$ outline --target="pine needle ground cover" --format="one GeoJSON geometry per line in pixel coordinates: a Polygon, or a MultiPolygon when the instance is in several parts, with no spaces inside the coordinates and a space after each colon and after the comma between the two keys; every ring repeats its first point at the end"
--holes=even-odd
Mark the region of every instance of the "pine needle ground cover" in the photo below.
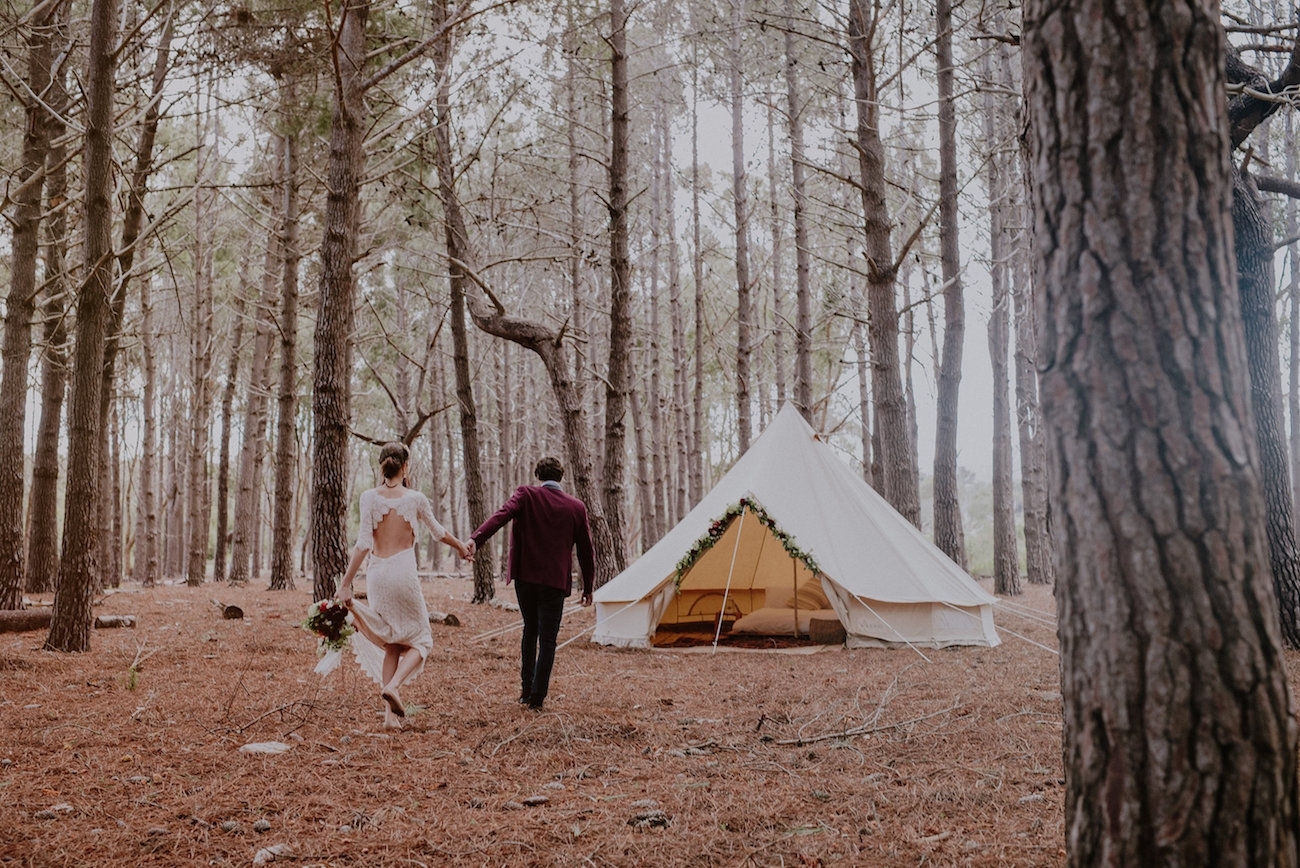
{"type": "MultiPolygon", "coordinates": [[[[475,639],[518,620],[506,607],[470,605],[467,579],[441,576],[423,582],[430,609],[456,614],[460,626],[433,625],[435,648],[422,675],[402,690],[409,712],[402,732],[385,732],[378,690],[350,659],[325,679],[315,674],[316,641],[299,627],[310,590],[273,593],[257,587],[128,586],[97,603],[96,614],[134,614],[136,629],[96,630],[89,655],[41,652],[44,633],[0,634],[0,866],[114,865],[493,866],[758,866],[913,865],[1038,866],[1063,864],[1060,695],[1056,655],[1006,632],[1002,647],[915,650],[625,651],[591,645],[584,636],[561,650],[545,712],[517,706],[517,632],[475,639]],[[224,620],[212,598],[243,608],[243,620],[224,620]]],[[[1055,648],[1050,591],[1033,586],[1014,603],[1034,617],[999,612],[997,621],[1029,640],[1055,648]]],[[[592,624],[593,611],[566,616],[561,643],[592,624]]]]}

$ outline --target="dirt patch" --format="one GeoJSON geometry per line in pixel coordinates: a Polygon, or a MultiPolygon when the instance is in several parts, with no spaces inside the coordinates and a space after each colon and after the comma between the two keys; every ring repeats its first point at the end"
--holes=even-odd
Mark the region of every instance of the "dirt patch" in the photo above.
{"type": "MultiPolygon", "coordinates": [[[[132,585],[100,602],[95,614],[137,614],[136,629],[96,630],[88,655],[62,655],[39,651],[44,633],[0,635],[0,865],[249,865],[263,849],[280,847],[276,862],[307,865],[729,866],[908,865],[1039,866],[1063,863],[1060,697],[1056,655],[1051,593],[1036,587],[996,616],[1005,644],[995,649],[762,651],[616,651],[579,640],[560,650],[547,709],[539,714],[517,706],[517,633],[475,638],[513,623],[518,615],[496,606],[470,606],[468,581],[442,577],[424,583],[430,609],[457,614],[461,627],[434,625],[435,649],[423,674],[403,692],[411,712],[401,733],[384,732],[379,692],[350,659],[326,679],[314,674],[314,641],[295,625],[306,615],[310,590],[132,585]],[[243,620],[224,620],[212,598],[243,608],[243,620]],[[267,743],[288,745],[282,753],[249,753],[242,746],[267,743]]],[[[589,609],[566,617],[561,642],[592,624],[589,609]]]]}

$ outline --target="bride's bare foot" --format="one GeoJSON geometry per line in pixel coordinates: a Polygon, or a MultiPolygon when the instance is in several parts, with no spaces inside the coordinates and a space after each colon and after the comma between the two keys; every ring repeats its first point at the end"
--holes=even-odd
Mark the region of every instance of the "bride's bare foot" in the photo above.
{"type": "Polygon", "coordinates": [[[385,730],[402,730],[402,720],[390,711],[386,710],[384,723],[383,725],[385,730]]]}
{"type": "Polygon", "coordinates": [[[405,717],[405,709],[400,697],[396,689],[392,687],[385,687],[382,692],[381,695],[388,708],[390,714],[400,718],[405,717]]]}

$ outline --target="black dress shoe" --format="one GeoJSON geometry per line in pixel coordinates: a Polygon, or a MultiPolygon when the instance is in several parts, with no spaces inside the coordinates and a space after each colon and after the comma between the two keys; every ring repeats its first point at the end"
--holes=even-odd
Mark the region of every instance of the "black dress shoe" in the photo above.
{"type": "Polygon", "coordinates": [[[527,694],[523,694],[517,700],[518,704],[523,705],[527,705],[531,703],[531,696],[527,694]]]}
{"type": "Polygon", "coordinates": [[[541,711],[543,708],[543,700],[538,699],[536,700],[530,699],[527,703],[528,708],[533,711],[541,711]]]}

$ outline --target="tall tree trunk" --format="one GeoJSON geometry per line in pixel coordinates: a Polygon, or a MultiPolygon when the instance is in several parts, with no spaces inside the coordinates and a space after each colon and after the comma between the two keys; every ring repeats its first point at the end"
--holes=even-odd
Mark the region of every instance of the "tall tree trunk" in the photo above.
{"type": "MultiPolygon", "coordinates": [[[[68,314],[70,290],[66,266],[68,219],[66,144],[62,141],[66,127],[62,119],[68,107],[67,77],[68,65],[65,61],[53,74],[47,103],[51,109],[46,117],[50,146],[47,157],[46,194],[46,247],[44,256],[45,296],[42,308],[44,349],[41,366],[40,407],[29,509],[29,527],[25,585],[30,592],[52,592],[59,569],[58,487],[60,474],[59,441],[68,374],[68,314]]],[[[68,46],[71,38],[68,31],[69,3],[57,6],[54,41],[59,46],[68,46]]]]}
{"type": "Polygon", "coordinates": [[[221,420],[217,475],[216,512],[216,541],[213,571],[213,580],[219,582],[226,580],[229,519],[229,491],[231,420],[238,373],[239,361],[242,351],[242,338],[244,319],[244,299],[241,293],[236,297],[233,315],[235,322],[230,341],[230,357],[227,368],[221,407],[221,420]]]}
{"type": "MultiPolygon", "coordinates": [[[[812,367],[811,363],[812,321],[811,253],[807,225],[806,158],[804,146],[802,107],[797,73],[793,28],[787,25],[784,37],[786,96],[790,138],[794,226],[796,253],[795,403],[807,421],[812,422],[812,367]]],[[[785,0],[785,13],[789,23],[795,17],[793,0],[785,0]]]]}
{"type": "MultiPolygon", "coordinates": [[[[651,253],[649,298],[650,311],[649,334],[649,384],[647,400],[651,408],[649,456],[652,484],[650,505],[652,517],[651,527],[643,528],[642,551],[662,537],[667,528],[666,519],[669,511],[666,496],[668,485],[665,452],[669,449],[665,434],[668,404],[662,389],[660,340],[662,333],[660,317],[660,284],[663,243],[663,218],[662,197],[665,175],[659,159],[657,117],[651,123],[650,137],[652,178],[651,253]]],[[[645,437],[639,437],[637,444],[638,456],[644,455],[641,441],[645,437]]],[[[635,385],[630,385],[630,392],[635,395],[637,390],[635,385]]],[[[634,426],[639,430],[641,421],[634,421],[634,426]]]]}
{"type": "Polygon", "coordinates": [[[659,108],[661,118],[659,127],[662,134],[660,158],[664,166],[666,231],[668,250],[670,315],[672,336],[673,400],[673,424],[675,435],[675,448],[673,506],[671,524],[675,525],[688,511],[689,480],[691,463],[690,436],[688,425],[688,366],[685,348],[685,326],[675,212],[675,186],[672,155],[673,141],[672,126],[668,123],[664,107],[659,108]]]}
{"type": "MultiPolygon", "coordinates": [[[[996,594],[1015,595],[1022,593],[1015,521],[1011,417],[1010,408],[1008,359],[1010,298],[1007,289],[1006,268],[1003,260],[1002,223],[999,203],[991,207],[991,233],[990,254],[992,261],[993,302],[988,328],[988,339],[993,374],[993,500],[994,588],[996,594]]],[[[1002,183],[990,177],[990,186],[1002,183]]],[[[990,175],[994,171],[990,161],[990,175]]]]}
{"type": "Polygon", "coordinates": [[[185,454],[182,437],[186,431],[184,415],[184,403],[180,375],[176,335],[169,340],[168,389],[167,462],[166,526],[164,576],[175,577],[183,574],[185,559],[185,504],[185,454]]]}
{"type": "MultiPolygon", "coordinates": [[[[121,239],[117,257],[118,279],[111,302],[107,329],[100,395],[100,449],[104,455],[101,465],[102,485],[106,493],[113,491],[113,479],[120,475],[120,469],[109,459],[111,419],[116,413],[115,403],[117,360],[120,351],[127,298],[138,245],[144,242],[141,236],[145,213],[144,197],[153,168],[153,154],[161,111],[162,94],[170,62],[170,48],[174,33],[173,17],[169,15],[164,22],[154,60],[149,97],[139,129],[130,184],[126,192],[127,203],[123,214],[121,239]]],[[[122,565],[121,558],[115,553],[120,546],[120,534],[114,533],[121,507],[114,498],[105,495],[100,502],[100,538],[104,547],[101,558],[106,570],[100,581],[111,585],[119,578],[122,565]]]]}
{"type": "Polygon", "coordinates": [[[1300,648],[1300,554],[1297,550],[1286,435],[1278,353],[1278,336],[1274,308],[1273,241],[1272,224],[1250,176],[1234,171],[1233,220],[1238,285],[1251,383],[1251,398],[1259,456],[1260,479],[1266,510],[1266,526],[1271,567],[1283,639],[1291,648],[1300,648]]]}
{"type": "Polygon", "coordinates": [[[112,149],[118,7],[116,0],[94,0],[91,11],[88,65],[85,83],[87,97],[84,154],[84,281],[78,293],[76,341],[69,416],[68,482],[66,487],[62,555],[50,630],[45,643],[46,650],[77,652],[88,650],[92,618],[91,599],[97,577],[97,526],[100,449],[100,395],[102,370],[113,285],[112,238],[112,149]]]}
{"type": "Polygon", "coordinates": [[[936,45],[940,174],[940,239],[944,308],[943,350],[938,372],[936,433],[934,467],[934,537],[936,545],[965,569],[966,555],[958,486],[957,455],[958,403],[962,370],[965,323],[959,244],[959,222],[957,190],[955,98],[953,93],[952,20],[952,0],[936,0],[936,45]]]}
{"type": "Polygon", "coordinates": [[[622,0],[610,0],[611,36],[611,154],[609,176],[609,197],[611,268],[610,332],[605,408],[603,498],[605,517],[610,530],[614,563],[619,573],[628,565],[626,523],[624,516],[626,493],[626,415],[631,376],[631,265],[629,246],[627,174],[630,125],[628,102],[628,63],[626,41],[627,16],[622,0]]]}
{"type": "Polygon", "coordinates": [[[141,296],[142,319],[141,337],[143,389],[140,500],[142,532],[139,545],[139,562],[144,565],[139,574],[140,581],[146,587],[155,585],[160,578],[161,570],[159,555],[159,525],[157,505],[158,484],[160,479],[156,424],[157,401],[156,390],[155,336],[153,326],[152,277],[142,279],[141,296]]]}
{"type": "MultiPolygon", "coordinates": [[[[1009,355],[1011,294],[1009,290],[1008,245],[1009,179],[1008,163],[1014,161],[1014,151],[1006,151],[1008,125],[1001,120],[1007,113],[1014,117],[1014,109],[1006,98],[987,88],[984,93],[982,110],[985,138],[992,150],[987,159],[986,172],[988,192],[990,275],[992,287],[992,306],[988,326],[988,340],[993,376],[993,495],[994,589],[997,594],[1016,595],[1022,593],[1016,535],[1010,397],[1009,355]]],[[[986,80],[993,80],[993,63],[986,53],[980,60],[981,75],[986,80]]]]}
{"type": "Polygon", "coordinates": [[[641,517],[641,552],[647,549],[655,542],[656,518],[654,500],[654,487],[651,477],[652,461],[649,454],[650,447],[647,441],[643,408],[638,389],[632,388],[630,395],[630,406],[637,458],[636,463],[636,478],[641,517]]]}
{"type": "MultiPolygon", "coordinates": [[[[704,419],[704,360],[703,343],[704,321],[704,257],[701,226],[701,187],[699,153],[699,51],[697,38],[693,43],[693,62],[691,66],[692,98],[691,117],[692,181],[692,259],[694,294],[693,380],[690,489],[690,504],[697,504],[704,495],[704,454],[707,448],[704,419]]],[[[695,5],[691,5],[692,30],[695,30],[695,5]]]]}
{"type": "Polygon", "coordinates": [[[108,450],[110,471],[108,479],[111,507],[108,529],[112,543],[108,548],[109,568],[105,575],[104,581],[107,587],[119,588],[122,584],[124,563],[123,517],[125,506],[122,499],[122,465],[119,402],[114,402],[110,418],[109,429],[110,433],[108,450]]]}
{"type": "Polygon", "coordinates": [[[189,530],[186,570],[187,584],[192,587],[202,585],[206,575],[206,557],[210,530],[209,515],[210,500],[208,451],[212,396],[211,388],[213,317],[211,254],[205,234],[196,232],[196,246],[199,251],[198,272],[195,277],[194,323],[195,333],[193,369],[192,404],[190,408],[189,494],[187,526],[189,530]]]}
{"type": "Polygon", "coordinates": [[[1297,864],[1296,722],[1291,712],[1271,577],[1246,357],[1234,268],[1231,173],[1224,108],[1223,40],[1218,3],[1176,5],[1157,0],[1140,8],[1083,0],[1067,5],[1029,0],[1023,29],[1029,163],[1032,169],[1043,403],[1050,451],[1064,722],[1066,864],[1292,866],[1297,864]]]}
{"type": "Polygon", "coordinates": [[[45,101],[51,94],[52,43],[57,30],[58,2],[39,8],[29,31],[26,120],[20,168],[16,175],[17,189],[9,194],[13,202],[11,283],[6,299],[2,357],[4,374],[0,378],[0,610],[23,609],[22,594],[25,582],[24,563],[25,430],[28,372],[32,340],[31,333],[38,289],[36,282],[42,212],[41,208],[49,144],[49,128],[45,101]]]}
{"type": "Polygon", "coordinates": [[[282,273],[281,238],[278,232],[269,236],[262,274],[261,294],[254,311],[255,335],[243,426],[243,437],[240,454],[229,580],[231,585],[247,585],[252,575],[250,571],[254,558],[255,536],[258,532],[256,517],[260,487],[258,483],[265,453],[268,409],[267,383],[272,360],[273,326],[272,322],[276,282],[282,273]]]}
{"type": "Polygon", "coordinates": [[[898,346],[898,315],[895,303],[896,265],[893,260],[884,170],[884,151],[879,128],[879,107],[875,77],[875,60],[869,38],[876,28],[869,0],[849,0],[848,39],[857,115],[855,146],[858,152],[864,222],[864,251],[867,267],[869,335],[872,358],[874,413],[882,472],[883,494],[888,502],[911,523],[919,527],[921,519],[918,470],[910,442],[907,407],[901,379],[898,346]]]}
{"type": "Polygon", "coordinates": [[[744,21],[744,0],[730,0],[731,13],[728,64],[729,95],[732,126],[732,185],[735,226],[735,267],[737,290],[736,404],[739,454],[744,454],[749,448],[753,429],[751,415],[751,357],[753,352],[752,285],[749,269],[748,206],[746,160],[744,140],[744,114],[745,108],[742,71],[742,36],[744,21]]]}
{"type": "Polygon", "coordinates": [[[330,597],[348,562],[345,519],[348,514],[348,443],[351,389],[351,341],[354,319],[355,283],[353,268],[357,255],[360,210],[359,187],[365,164],[364,139],[367,123],[362,76],[366,61],[366,24],[370,7],[369,0],[342,3],[333,46],[336,90],[331,128],[318,309],[314,350],[313,391],[313,442],[311,516],[311,544],[313,563],[313,599],[330,597]]]}
{"type": "MultiPolygon", "coordinates": [[[[275,477],[270,582],[271,590],[289,590],[294,588],[293,543],[296,526],[293,507],[295,502],[295,474],[299,452],[297,437],[297,340],[299,296],[298,274],[301,257],[299,245],[298,142],[296,129],[287,128],[280,137],[283,165],[280,194],[282,203],[281,225],[282,270],[280,315],[278,325],[280,341],[280,364],[276,448],[274,454],[275,477]]],[[[295,81],[291,78],[284,90],[281,123],[291,127],[291,109],[297,104],[295,81]]]]}
{"type": "MultiPolygon", "coordinates": [[[[460,419],[461,441],[470,524],[476,529],[489,516],[482,466],[482,449],[479,437],[477,406],[473,395],[467,330],[465,322],[467,298],[465,272],[457,265],[470,259],[468,236],[454,187],[455,172],[452,152],[449,68],[452,56],[454,33],[449,30],[432,52],[435,68],[440,71],[437,97],[435,134],[436,150],[435,158],[440,198],[444,213],[444,237],[448,256],[453,260],[449,270],[451,323],[453,336],[453,358],[457,401],[460,419]]],[[[495,596],[495,572],[491,552],[477,554],[473,562],[474,580],[473,603],[483,603],[495,596]]],[[[449,0],[437,0],[434,9],[436,27],[451,20],[449,0]]]]}
{"type": "MultiPolygon", "coordinates": [[[[1016,414],[1020,463],[1023,528],[1026,550],[1026,576],[1031,584],[1054,584],[1055,577],[1048,519],[1047,466],[1046,445],[1039,395],[1037,367],[1037,332],[1027,243],[1019,238],[1011,246],[1011,299],[1014,305],[1014,366],[1016,414]]],[[[1008,199],[1007,208],[1018,226],[1027,226],[1029,221],[1025,199],[1027,182],[1023,172],[1018,172],[1014,183],[1006,185],[1008,199]]],[[[1017,93],[1020,89],[1009,46],[999,45],[996,69],[997,80],[1007,93],[1017,93]]],[[[999,27],[1005,18],[999,10],[994,27],[999,27]]],[[[1029,238],[1026,230],[1021,230],[1021,238],[1029,238]]],[[[1016,128],[1022,123],[1017,117],[1016,128]]]]}
{"type": "MultiPolygon", "coordinates": [[[[1295,240],[1300,229],[1300,220],[1297,216],[1297,199],[1288,196],[1285,208],[1285,238],[1292,239],[1287,246],[1288,270],[1287,300],[1289,309],[1289,386],[1288,395],[1291,471],[1292,504],[1300,504],[1300,245],[1295,240]]],[[[1295,184],[1297,178],[1297,161],[1294,146],[1285,149],[1285,168],[1288,181],[1295,184]]],[[[1295,142],[1294,115],[1288,111],[1285,117],[1285,141],[1295,142]]]]}
{"type": "MultiPolygon", "coordinates": [[[[1252,389],[1251,396],[1260,461],[1260,479],[1265,501],[1270,559],[1283,639],[1291,648],[1300,648],[1300,555],[1297,551],[1294,509],[1289,482],[1289,464],[1284,418],[1274,293],[1272,220],[1251,176],[1243,168],[1233,172],[1233,220],[1238,286],[1252,389]]],[[[1235,52],[1228,57],[1227,70],[1230,82],[1251,87],[1228,106],[1233,146],[1240,146],[1255,128],[1273,114],[1282,103],[1276,100],[1255,98],[1251,91],[1285,92],[1300,85],[1300,39],[1296,40],[1289,63],[1278,81],[1270,84],[1261,73],[1241,63],[1235,52]]]]}
{"type": "Polygon", "coordinates": [[[771,243],[772,315],[773,375],[778,411],[787,402],[787,367],[785,339],[787,316],[785,311],[786,291],[784,275],[783,234],[783,224],[779,194],[780,184],[778,176],[776,146],[776,107],[770,103],[765,114],[768,144],[768,172],[769,226],[771,243]]]}

